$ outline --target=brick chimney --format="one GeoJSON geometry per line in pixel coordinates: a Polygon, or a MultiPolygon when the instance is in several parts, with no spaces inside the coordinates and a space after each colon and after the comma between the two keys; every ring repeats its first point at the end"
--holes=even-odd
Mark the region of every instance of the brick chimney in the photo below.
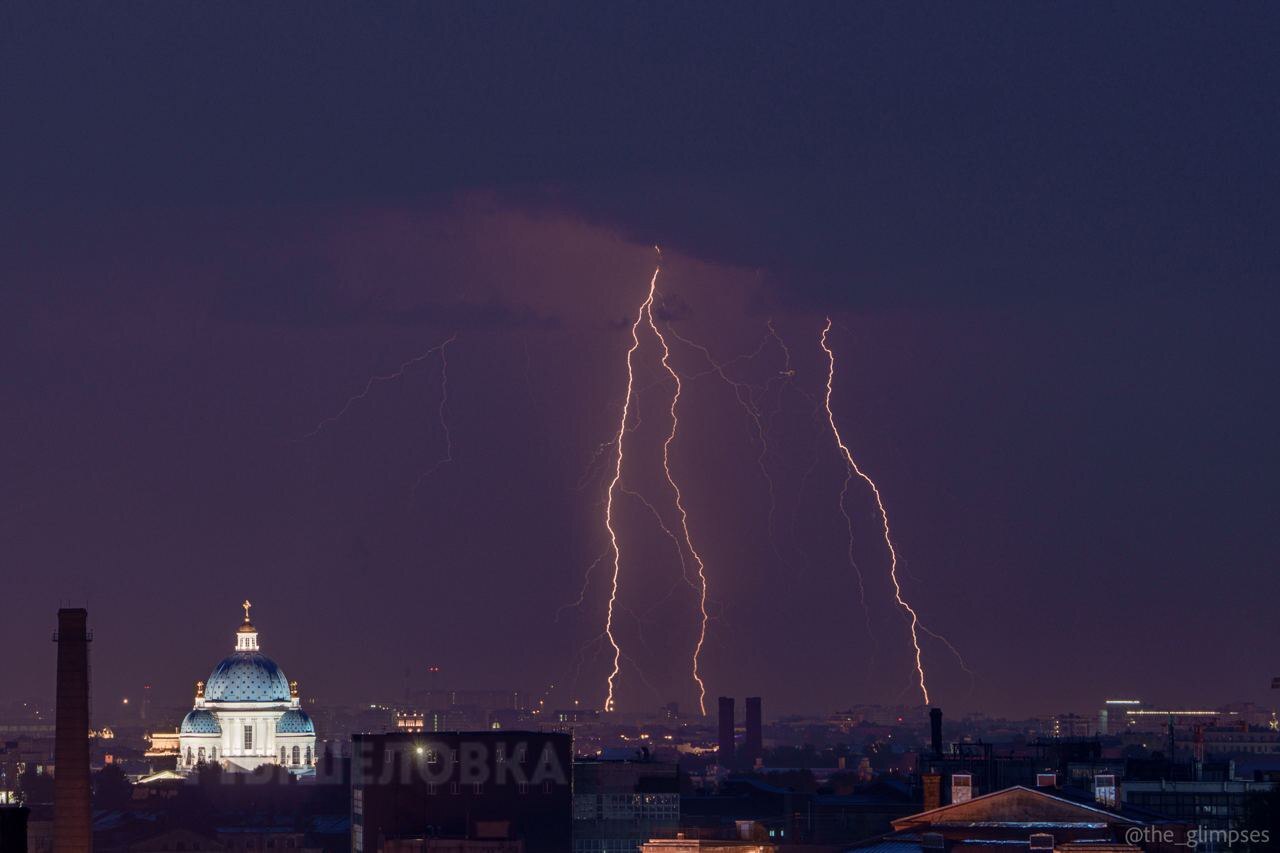
{"type": "Polygon", "coordinates": [[[923,811],[927,811],[941,807],[942,803],[942,775],[937,773],[922,773],[921,778],[923,793],[923,811]]]}
{"type": "Polygon", "coordinates": [[[89,643],[91,636],[87,628],[87,610],[79,608],[58,610],[58,630],[54,638],[57,644],[53,849],[54,853],[89,853],[92,847],[89,760],[89,643]]]}

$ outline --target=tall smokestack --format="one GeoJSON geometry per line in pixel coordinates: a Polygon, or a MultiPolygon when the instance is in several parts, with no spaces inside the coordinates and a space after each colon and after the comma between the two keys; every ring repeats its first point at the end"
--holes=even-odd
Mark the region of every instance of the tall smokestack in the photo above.
{"type": "Polygon", "coordinates": [[[731,697],[720,697],[718,701],[719,722],[718,747],[718,764],[727,770],[733,767],[734,757],[735,707],[735,700],[731,697]]]}
{"type": "Polygon", "coordinates": [[[53,852],[58,853],[89,853],[92,848],[89,761],[89,661],[88,644],[91,638],[87,628],[87,611],[83,609],[59,609],[58,614],[58,630],[54,638],[58,645],[57,656],[53,852]]]}
{"type": "Polygon", "coordinates": [[[752,765],[763,756],[762,713],[762,701],[760,697],[746,697],[745,704],[744,764],[752,765]]]}
{"type": "Polygon", "coordinates": [[[943,742],[942,739],[942,709],[935,707],[930,710],[931,749],[934,755],[941,755],[943,742]]]}

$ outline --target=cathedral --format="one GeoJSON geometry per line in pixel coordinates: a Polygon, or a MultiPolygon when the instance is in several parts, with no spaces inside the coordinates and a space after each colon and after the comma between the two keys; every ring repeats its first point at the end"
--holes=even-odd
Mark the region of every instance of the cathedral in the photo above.
{"type": "Polygon", "coordinates": [[[189,774],[203,763],[219,764],[224,770],[251,771],[263,765],[277,764],[298,775],[313,773],[315,761],[315,730],[310,717],[301,709],[296,682],[289,682],[278,665],[260,651],[257,630],[250,620],[250,602],[244,601],[244,622],[237,628],[235,650],[215,666],[206,681],[197,682],[194,708],[185,716],[180,726],[178,770],[189,774]]]}

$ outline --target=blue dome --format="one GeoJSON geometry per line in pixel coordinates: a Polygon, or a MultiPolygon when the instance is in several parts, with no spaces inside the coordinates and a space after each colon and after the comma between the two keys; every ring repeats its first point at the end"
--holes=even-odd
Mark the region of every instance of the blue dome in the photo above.
{"type": "Polygon", "coordinates": [[[289,701],[291,697],[289,684],[284,674],[274,661],[257,651],[234,653],[221,661],[214,669],[206,682],[204,698],[208,701],[229,702],[276,702],[289,701]]]}
{"type": "Polygon", "coordinates": [[[299,709],[289,709],[278,721],[276,727],[276,734],[315,734],[314,726],[309,716],[303,711],[299,709]]]}
{"type": "Polygon", "coordinates": [[[221,729],[214,715],[207,710],[195,709],[188,713],[181,722],[180,733],[185,734],[221,734],[221,729]]]}

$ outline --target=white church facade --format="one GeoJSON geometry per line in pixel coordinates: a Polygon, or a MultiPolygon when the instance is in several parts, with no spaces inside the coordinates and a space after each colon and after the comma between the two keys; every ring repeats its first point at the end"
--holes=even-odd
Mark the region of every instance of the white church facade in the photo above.
{"type": "Polygon", "coordinates": [[[279,765],[298,775],[313,773],[316,760],[315,731],[311,718],[301,708],[296,682],[289,682],[280,667],[260,651],[257,631],[249,617],[250,603],[246,600],[244,622],[237,628],[235,651],[216,665],[206,681],[197,682],[194,708],[183,719],[179,733],[178,771],[190,773],[203,763],[218,764],[226,770],[251,771],[265,765],[279,765]]]}

